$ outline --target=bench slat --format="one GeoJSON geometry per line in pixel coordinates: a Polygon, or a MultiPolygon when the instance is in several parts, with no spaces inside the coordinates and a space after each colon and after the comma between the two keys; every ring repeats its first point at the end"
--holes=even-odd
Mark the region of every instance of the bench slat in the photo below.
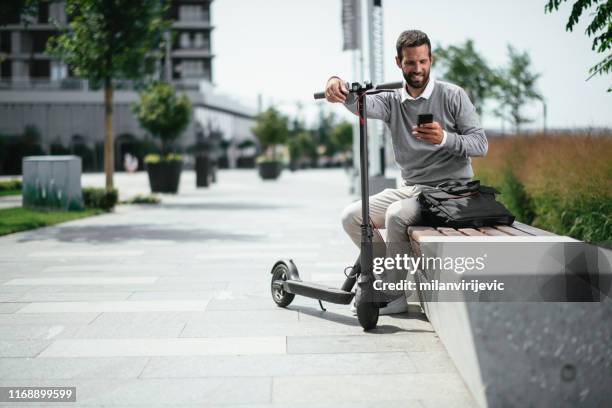
{"type": "Polygon", "coordinates": [[[501,226],[496,226],[495,228],[512,236],[530,236],[532,235],[522,231],[521,231],[512,227],[500,225],[501,226]]]}
{"type": "Polygon", "coordinates": [[[413,226],[408,228],[408,233],[411,238],[417,241],[424,236],[444,236],[440,232],[431,227],[413,226]]]}
{"type": "Polygon", "coordinates": [[[555,236],[556,234],[525,224],[518,222],[514,222],[512,226],[512,227],[516,229],[532,235],[539,236],[555,236]]]}
{"type": "Polygon", "coordinates": [[[457,230],[468,236],[484,236],[485,234],[475,229],[471,228],[461,228],[457,230]]]}
{"type": "Polygon", "coordinates": [[[458,231],[453,228],[443,227],[441,227],[435,228],[444,235],[447,236],[463,236],[465,235],[458,231]]]}
{"type": "Polygon", "coordinates": [[[478,230],[486,235],[491,236],[507,236],[509,235],[501,231],[491,227],[480,227],[482,228],[478,228],[478,230]]]}

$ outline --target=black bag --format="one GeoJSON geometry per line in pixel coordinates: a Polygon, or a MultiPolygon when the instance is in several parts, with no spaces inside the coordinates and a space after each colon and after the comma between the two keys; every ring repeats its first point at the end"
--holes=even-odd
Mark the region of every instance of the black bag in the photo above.
{"type": "Polygon", "coordinates": [[[485,226],[504,225],[510,225],[514,222],[515,218],[503,205],[495,200],[495,193],[499,193],[495,188],[481,185],[479,179],[463,183],[456,181],[445,182],[435,187],[423,189],[418,198],[421,205],[421,211],[424,224],[435,227],[470,228],[477,228],[485,226]]]}

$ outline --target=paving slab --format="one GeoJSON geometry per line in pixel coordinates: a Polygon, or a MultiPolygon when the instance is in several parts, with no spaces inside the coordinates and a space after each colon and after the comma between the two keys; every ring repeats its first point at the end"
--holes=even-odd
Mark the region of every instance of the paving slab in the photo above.
{"type": "Polygon", "coordinates": [[[384,406],[384,400],[411,399],[426,399],[439,393],[443,390],[444,395],[449,399],[464,399],[469,398],[469,394],[460,378],[453,374],[437,374],[419,373],[417,374],[379,374],[319,376],[275,377],[273,381],[273,401],[287,403],[317,401],[375,401],[384,406]]]}
{"type": "Polygon", "coordinates": [[[103,379],[131,378],[135,379],[139,376],[149,360],[148,357],[109,357],[105,358],[55,358],[51,359],[39,358],[3,358],[0,367],[0,377],[4,380],[11,380],[38,379],[42,380],[57,379],[92,379],[96,380],[103,379]]]}
{"type": "Polygon", "coordinates": [[[290,376],[350,374],[360,374],[364,367],[368,367],[371,374],[388,374],[390,369],[395,373],[415,373],[417,370],[409,355],[401,352],[395,353],[358,353],[332,354],[270,355],[214,356],[198,357],[179,357],[175,358],[161,357],[152,357],[141,374],[141,378],[181,378],[204,377],[233,377],[239,372],[247,376],[267,376],[271,377],[290,376]]]}

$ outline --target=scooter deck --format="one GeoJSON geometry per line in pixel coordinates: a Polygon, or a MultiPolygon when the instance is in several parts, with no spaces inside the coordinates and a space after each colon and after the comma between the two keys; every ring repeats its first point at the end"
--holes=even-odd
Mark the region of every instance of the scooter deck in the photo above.
{"type": "Polygon", "coordinates": [[[294,294],[308,297],[331,303],[340,304],[349,304],[352,300],[354,296],[354,293],[345,291],[337,288],[332,288],[319,284],[308,282],[289,280],[283,282],[284,290],[290,293],[294,293],[294,294]]]}

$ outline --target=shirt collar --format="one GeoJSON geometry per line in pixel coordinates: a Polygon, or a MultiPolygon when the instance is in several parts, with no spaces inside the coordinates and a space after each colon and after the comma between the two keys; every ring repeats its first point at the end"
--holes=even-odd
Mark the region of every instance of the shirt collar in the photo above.
{"type": "Polygon", "coordinates": [[[433,75],[434,74],[430,74],[430,78],[428,83],[424,90],[417,98],[413,98],[406,90],[406,83],[404,79],[403,84],[401,91],[402,103],[406,100],[416,100],[421,98],[425,99],[429,99],[432,95],[435,84],[435,79],[433,75]]]}

